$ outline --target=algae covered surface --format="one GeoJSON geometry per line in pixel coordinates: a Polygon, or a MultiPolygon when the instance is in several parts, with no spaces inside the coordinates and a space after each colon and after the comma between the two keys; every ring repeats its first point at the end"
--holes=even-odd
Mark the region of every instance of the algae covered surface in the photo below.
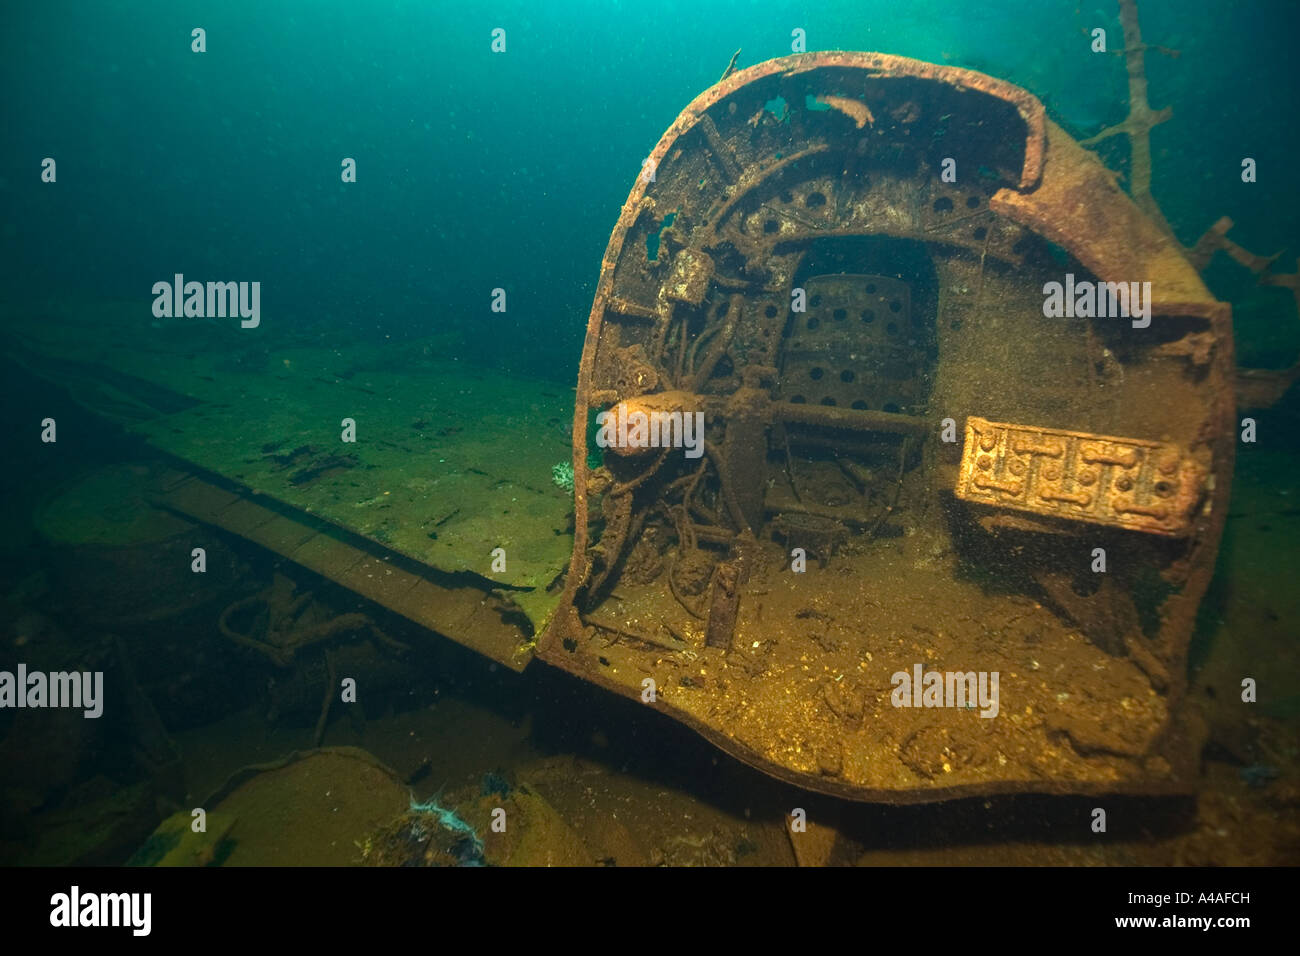
{"type": "MultiPolygon", "coordinates": [[[[555,383],[505,375],[438,357],[439,339],[404,343],[400,350],[380,345],[348,345],[347,349],[301,345],[244,351],[247,331],[212,327],[171,329],[144,348],[123,348],[115,321],[124,321],[128,308],[63,304],[51,309],[83,329],[75,347],[57,346],[64,360],[50,372],[71,385],[96,379],[105,366],[117,373],[117,391],[127,392],[133,419],[128,427],[157,448],[250,490],[312,514],[442,572],[472,574],[503,587],[538,626],[556,603],[544,591],[566,567],[572,544],[568,518],[573,498],[552,480],[552,467],[569,456],[570,397],[555,383]]],[[[34,347],[49,333],[37,327],[26,336],[34,347]]],[[[99,392],[87,398],[102,408],[99,392]]]]}

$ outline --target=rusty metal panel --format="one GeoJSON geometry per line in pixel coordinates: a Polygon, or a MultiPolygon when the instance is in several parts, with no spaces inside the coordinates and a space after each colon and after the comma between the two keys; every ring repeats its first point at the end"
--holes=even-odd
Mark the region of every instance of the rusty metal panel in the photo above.
{"type": "MultiPolygon", "coordinates": [[[[1014,791],[1184,793],[1194,780],[1196,740],[1168,733],[1185,699],[1186,645],[1220,532],[1232,459],[1224,386],[1232,332],[1209,292],[1178,282],[1172,295],[1155,291],[1155,314],[1175,317],[1158,335],[1098,325],[1042,328],[1041,290],[1060,267],[1050,240],[1109,282],[1175,274],[1153,258],[1098,256],[1089,238],[1101,220],[1151,225],[1114,189],[1075,202],[1077,146],[1045,138],[1041,105],[986,77],[869,54],[809,54],[735,72],[691,103],[649,157],[657,176],[637,179],[607,248],[587,329],[574,408],[574,553],[558,611],[537,645],[542,660],[636,700],[648,674],[659,687],[656,705],[746,762],[786,781],[848,798],[908,802],[1014,791]],[[701,413],[702,455],[604,448],[598,465],[586,440],[591,416],[621,405],[646,412],[701,413]],[[1005,709],[976,715],[958,707],[920,714],[890,693],[891,682],[934,660],[1002,675],[1005,709]],[[1117,544],[1124,554],[1101,588],[1079,595],[1073,585],[1082,550],[1073,530],[1137,529],[1117,544]],[[969,419],[973,427],[960,496],[974,506],[948,509],[963,446],[940,441],[940,422],[974,412],[1013,422],[1061,423],[1085,433],[969,419]],[[959,137],[961,154],[993,175],[945,185],[933,171],[959,137]],[[1138,582],[1158,575],[1173,591],[1162,599],[1137,596],[1138,582]],[[991,643],[988,621],[1019,622],[991,643]],[[1026,676],[1025,657],[1055,662],[1026,676]]],[[[1106,245],[1126,247],[1122,229],[1106,245]]]]}
{"type": "Polygon", "coordinates": [[[967,419],[964,447],[956,494],[965,500],[1049,516],[1169,536],[1183,536],[1190,532],[1195,511],[1204,494],[1206,470],[1176,444],[989,421],[973,416],[967,419]]]}

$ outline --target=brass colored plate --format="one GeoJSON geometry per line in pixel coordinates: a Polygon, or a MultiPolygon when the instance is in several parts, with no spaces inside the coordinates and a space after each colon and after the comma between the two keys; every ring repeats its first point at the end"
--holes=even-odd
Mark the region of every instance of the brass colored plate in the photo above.
{"type": "Polygon", "coordinates": [[[956,494],[961,499],[1022,511],[1169,536],[1185,536],[1190,530],[1193,515],[1205,489],[1205,470],[1176,444],[988,421],[969,416],[956,494]]]}

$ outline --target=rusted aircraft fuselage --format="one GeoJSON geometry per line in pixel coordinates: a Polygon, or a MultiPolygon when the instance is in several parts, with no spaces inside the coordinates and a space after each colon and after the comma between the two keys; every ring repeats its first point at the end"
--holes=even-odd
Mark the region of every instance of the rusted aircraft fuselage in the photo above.
{"type": "Polygon", "coordinates": [[[545,661],[670,713],[744,761],[802,786],[856,799],[907,802],[1001,792],[1181,792],[1191,787],[1195,749],[1179,722],[1192,621],[1213,569],[1232,469],[1232,348],[1229,307],[1211,297],[1176,243],[1126,196],[1097,160],[1047,119],[1032,94],[978,73],[872,53],[817,53],[777,59],[730,75],[692,102],[662,137],[630,193],[606,250],[581,362],[574,419],[575,547],[560,607],[537,649],[545,661]],[[1068,313],[1048,300],[1070,283],[1068,313]],[[589,427],[601,412],[605,427],[589,448],[589,427]]]}

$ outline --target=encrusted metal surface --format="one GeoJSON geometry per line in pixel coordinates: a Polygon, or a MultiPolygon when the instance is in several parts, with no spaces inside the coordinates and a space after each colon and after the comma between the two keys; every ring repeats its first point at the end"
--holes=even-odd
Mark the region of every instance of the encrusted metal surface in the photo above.
{"type": "Polygon", "coordinates": [[[670,714],[743,760],[783,780],[854,799],[911,802],[999,792],[1185,792],[1194,776],[1196,744],[1178,729],[1192,620],[1213,566],[1231,472],[1231,342],[1227,308],[1211,297],[1180,253],[1088,154],[1047,122],[1035,98],[988,76],[875,54],[825,53],[789,57],[732,73],[687,106],[642,166],[606,250],[584,344],[574,411],[575,545],[558,612],[537,645],[542,660],[670,714]],[[1068,272],[1105,282],[1151,281],[1151,325],[1047,317],[1042,289],[1068,272]],[[695,457],[675,448],[606,449],[597,468],[586,436],[592,415],[618,408],[703,417],[695,457]],[[937,668],[1001,675],[1001,708],[915,710],[891,696],[891,679],[937,668]],[[964,472],[958,424],[988,421],[994,446],[970,457],[964,472]],[[1086,580],[1089,534],[1117,555],[1102,581],[1086,580]]]}
{"type": "Polygon", "coordinates": [[[842,275],[814,276],[802,282],[807,296],[806,311],[792,316],[792,332],[782,351],[780,396],[789,402],[908,413],[924,408],[926,393],[926,333],[913,325],[910,284],[887,275],[842,275]]]}
{"type": "Polygon", "coordinates": [[[1175,444],[989,421],[972,416],[967,419],[962,463],[956,493],[965,500],[1044,515],[1164,535],[1181,536],[1191,532],[1193,514],[1204,497],[1206,470],[1175,444]]]}

